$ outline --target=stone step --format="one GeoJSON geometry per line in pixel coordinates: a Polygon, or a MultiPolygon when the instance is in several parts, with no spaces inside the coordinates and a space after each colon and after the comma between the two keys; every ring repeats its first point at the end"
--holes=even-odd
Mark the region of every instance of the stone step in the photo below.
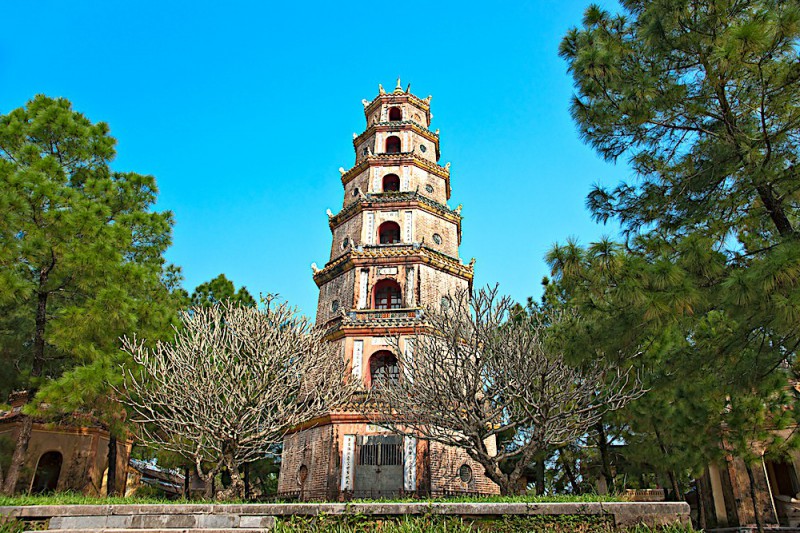
{"type": "Polygon", "coordinates": [[[49,530],[71,531],[82,530],[124,531],[165,530],[197,530],[201,529],[205,531],[220,530],[234,530],[238,531],[253,530],[268,530],[274,528],[275,520],[274,516],[256,515],[220,514],[188,514],[177,513],[171,514],[105,515],[55,516],[49,520],[49,530]]]}

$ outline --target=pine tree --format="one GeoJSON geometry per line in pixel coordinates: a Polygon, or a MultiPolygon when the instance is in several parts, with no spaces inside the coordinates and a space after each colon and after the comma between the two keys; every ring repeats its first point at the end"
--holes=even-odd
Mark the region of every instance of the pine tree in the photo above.
{"type": "Polygon", "coordinates": [[[233,283],[224,274],[220,274],[215,278],[196,287],[191,296],[191,305],[196,306],[209,307],[225,301],[230,301],[239,305],[250,307],[256,307],[256,301],[246,288],[243,286],[237,291],[233,283]]]}
{"type": "Polygon", "coordinates": [[[792,401],[784,392],[800,339],[800,243],[798,237],[800,174],[797,169],[800,135],[800,65],[797,46],[800,35],[800,4],[795,1],[663,1],[623,0],[623,13],[615,16],[595,6],[587,9],[582,28],[569,31],[560,49],[576,84],[571,110],[585,140],[610,162],[626,156],[636,173],[637,182],[592,190],[586,203],[598,221],[619,220],[626,243],[600,242],[583,249],[572,243],[552,249],[549,258],[555,276],[548,295],[578,309],[580,327],[566,335],[579,346],[612,354],[617,346],[635,344],[646,347],[642,365],[650,371],[651,395],[628,410],[629,420],[641,422],[635,433],[644,437],[639,448],[659,464],[698,468],[724,441],[731,451],[751,461],[753,439],[781,448],[773,430],[790,422],[792,401]],[[697,441],[686,443],[687,428],[701,428],[690,433],[697,441]]]}
{"type": "MultiPolygon", "coordinates": [[[[27,388],[31,396],[77,365],[110,365],[119,349],[119,336],[135,325],[153,331],[164,331],[175,318],[175,308],[165,302],[169,299],[166,281],[172,271],[165,267],[163,254],[171,239],[172,213],[151,211],[158,191],[153,176],[111,170],[116,142],[105,123],[94,123],[73,109],[67,100],[38,95],[24,106],[0,117],[0,311],[3,334],[0,349],[19,368],[18,379],[9,385],[27,388]]],[[[27,416],[3,487],[5,493],[13,493],[30,436],[32,417],[27,416]]],[[[48,394],[48,401],[58,399],[59,395],[48,394]]],[[[56,412],[61,408],[57,401],[52,407],[56,412]]]]}

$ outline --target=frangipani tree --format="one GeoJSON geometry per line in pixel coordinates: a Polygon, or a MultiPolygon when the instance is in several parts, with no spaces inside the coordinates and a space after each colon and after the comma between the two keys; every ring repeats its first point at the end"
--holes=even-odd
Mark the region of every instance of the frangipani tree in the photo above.
{"type": "Polygon", "coordinates": [[[211,480],[224,467],[231,475],[232,484],[228,496],[243,497],[244,484],[238,471],[242,464],[267,456],[290,428],[321,415],[350,396],[350,385],[343,384],[344,364],[341,355],[334,345],[324,341],[323,333],[286,303],[277,303],[269,296],[260,309],[225,302],[209,307],[196,307],[182,315],[183,327],[176,329],[173,343],[160,342],[151,350],[137,337],[123,339],[124,350],[130,354],[135,365],[126,367],[126,402],[133,410],[141,438],[147,444],[176,452],[192,460],[200,477],[206,482],[206,495],[211,496],[211,480]]]}
{"type": "Polygon", "coordinates": [[[412,349],[400,349],[398,340],[394,343],[402,373],[398,381],[383,380],[371,390],[379,401],[365,403],[365,412],[378,423],[389,426],[396,433],[415,436],[463,449],[484,468],[485,474],[498,485],[502,494],[518,492],[525,467],[538,455],[547,449],[571,443],[586,433],[606,411],[620,408],[642,393],[637,380],[629,372],[591,362],[579,368],[568,365],[561,354],[548,348],[545,339],[547,325],[546,317],[521,311],[508,297],[500,297],[495,288],[470,293],[465,291],[452,295],[444,309],[427,309],[424,327],[411,339],[412,349]]]}

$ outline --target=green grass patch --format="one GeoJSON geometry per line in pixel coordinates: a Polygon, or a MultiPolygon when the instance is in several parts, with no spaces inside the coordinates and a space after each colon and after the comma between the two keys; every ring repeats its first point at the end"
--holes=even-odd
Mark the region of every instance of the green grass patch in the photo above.
{"type": "Polygon", "coordinates": [[[470,533],[494,532],[501,533],[608,533],[623,531],[627,533],[693,533],[693,529],[680,526],[670,526],[655,528],[638,526],[624,530],[615,529],[612,521],[608,517],[563,515],[549,516],[508,517],[473,521],[454,517],[417,516],[383,520],[361,516],[334,516],[323,515],[315,517],[294,517],[277,521],[274,531],[278,533],[470,533]]]}
{"type": "Polygon", "coordinates": [[[96,505],[119,504],[157,504],[188,503],[185,501],[164,499],[149,497],[144,498],[132,497],[127,498],[123,497],[96,497],[70,492],[61,492],[52,494],[40,495],[28,495],[0,496],[0,506],[56,505],[96,505]]]}
{"type": "MultiPolygon", "coordinates": [[[[0,496],[0,506],[57,505],[96,505],[119,504],[175,504],[198,503],[229,503],[233,504],[250,503],[260,503],[243,500],[237,500],[222,502],[210,502],[203,500],[179,500],[151,497],[96,497],[70,492],[62,492],[44,495],[28,495],[0,496]]],[[[365,499],[353,500],[352,503],[415,503],[449,502],[460,503],[579,503],[624,501],[619,497],[608,495],[590,495],[577,496],[569,495],[561,495],[539,496],[531,495],[509,496],[469,496],[438,498],[406,498],[373,500],[365,499]]]]}
{"type": "Polygon", "coordinates": [[[458,496],[434,498],[420,498],[384,499],[378,500],[362,499],[352,500],[353,503],[368,503],[372,502],[391,503],[435,502],[468,503],[580,503],[603,502],[617,502],[624,501],[620,496],[611,495],[584,494],[586,495],[544,495],[540,496],[534,495],[492,496],[458,496]]]}

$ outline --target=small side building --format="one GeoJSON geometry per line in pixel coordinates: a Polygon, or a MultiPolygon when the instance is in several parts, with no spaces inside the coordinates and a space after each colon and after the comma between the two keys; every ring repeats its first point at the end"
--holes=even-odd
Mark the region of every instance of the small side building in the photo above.
{"type": "MultiPolygon", "coordinates": [[[[723,460],[708,466],[702,477],[698,480],[703,506],[706,513],[705,520],[707,528],[728,528],[756,524],[750,485],[750,478],[743,460],[728,453],[723,460]]],[[[792,451],[789,456],[781,459],[764,456],[751,466],[758,510],[763,524],[789,526],[795,528],[800,527],[800,451],[792,451]]],[[[784,439],[789,437],[797,427],[778,431],[784,439]]]]}
{"type": "MultiPolygon", "coordinates": [[[[104,428],[92,426],[49,424],[34,419],[29,445],[16,487],[15,493],[41,493],[57,491],[71,491],[93,496],[106,495],[106,487],[110,435],[104,428]]],[[[4,448],[13,450],[26,415],[22,413],[22,406],[27,402],[27,393],[13,393],[10,399],[11,411],[0,412],[0,438],[6,441],[4,448]]],[[[128,465],[132,444],[128,441],[117,440],[116,449],[116,470],[115,487],[120,494],[124,491],[127,479],[128,465]]]]}

